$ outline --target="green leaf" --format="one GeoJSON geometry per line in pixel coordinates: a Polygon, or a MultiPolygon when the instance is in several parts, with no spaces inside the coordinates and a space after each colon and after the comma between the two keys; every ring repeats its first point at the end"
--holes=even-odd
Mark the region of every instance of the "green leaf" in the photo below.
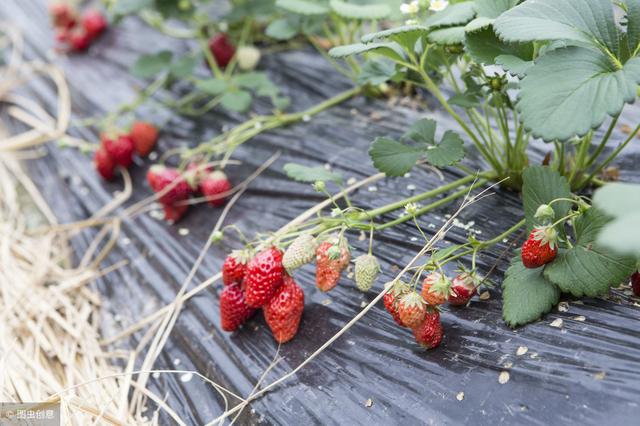
{"type": "Polygon", "coordinates": [[[369,150],[369,154],[375,166],[379,171],[383,172],[388,176],[402,176],[410,170],[416,163],[424,151],[419,148],[406,145],[389,138],[383,137],[379,137],[374,140],[369,150]]]}
{"type": "Polygon", "coordinates": [[[520,0],[475,0],[475,9],[479,17],[493,18],[494,19],[498,17],[503,13],[508,10],[514,7],[518,4],[520,0]]]}
{"type": "Polygon", "coordinates": [[[435,133],[437,125],[436,120],[424,118],[417,121],[411,126],[403,136],[403,138],[411,139],[416,142],[432,145],[435,143],[435,133]]]}
{"type": "Polygon", "coordinates": [[[227,90],[228,86],[224,80],[220,79],[210,78],[211,79],[199,80],[195,82],[195,87],[202,91],[212,95],[217,95],[221,94],[227,90]]]}
{"type": "Polygon", "coordinates": [[[155,76],[169,67],[171,63],[172,55],[171,51],[162,51],[157,53],[141,55],[133,65],[131,71],[134,76],[141,78],[147,78],[155,76]]]}
{"type": "Polygon", "coordinates": [[[626,17],[627,25],[626,24],[628,41],[631,53],[635,53],[640,44],[640,0],[623,0],[623,2],[627,7],[627,13],[626,17]]]}
{"type": "MultiPolygon", "coordinates": [[[[534,218],[536,211],[541,204],[547,204],[556,199],[563,198],[571,198],[571,194],[570,187],[566,179],[555,170],[545,166],[533,166],[527,168],[523,173],[523,184],[522,191],[523,205],[525,213],[526,225],[527,231],[530,232],[536,225],[540,225],[534,218]]],[[[572,203],[565,201],[559,201],[552,204],[555,214],[555,218],[559,219],[567,215],[572,203]]]]}
{"type": "Polygon", "coordinates": [[[420,25],[406,25],[404,26],[396,27],[363,36],[361,40],[364,43],[369,43],[375,40],[391,40],[397,43],[401,46],[410,51],[413,51],[416,43],[419,38],[428,34],[428,28],[420,25]]]}
{"type": "Polygon", "coordinates": [[[172,75],[177,78],[184,78],[190,76],[193,72],[193,70],[199,58],[193,55],[189,54],[181,57],[171,64],[170,69],[172,75]]]}
{"type": "Polygon", "coordinates": [[[262,87],[272,86],[276,87],[268,78],[266,74],[262,72],[249,72],[241,74],[234,77],[232,81],[237,85],[241,87],[253,90],[256,90],[262,87]]]}
{"type": "Polygon", "coordinates": [[[465,31],[464,27],[460,26],[458,27],[454,27],[439,29],[431,32],[428,36],[429,41],[436,44],[443,45],[449,45],[462,44],[465,39],[465,31]]]}
{"type": "Polygon", "coordinates": [[[443,167],[455,164],[463,158],[465,154],[464,147],[464,142],[457,133],[450,130],[447,130],[444,134],[441,142],[435,145],[428,147],[426,153],[427,160],[434,166],[439,167],[443,167]]]}
{"type": "Polygon", "coordinates": [[[386,56],[394,60],[404,60],[402,50],[397,43],[390,42],[388,43],[370,43],[366,44],[360,43],[335,47],[329,50],[328,54],[333,57],[337,58],[341,58],[367,52],[375,52],[384,56],[386,56]]]}
{"type": "Polygon", "coordinates": [[[583,136],[590,130],[599,127],[609,115],[614,116],[620,113],[625,104],[635,101],[637,85],[640,80],[640,58],[631,58],[620,71],[613,65],[608,57],[600,51],[578,47],[567,47],[554,50],[541,57],[534,66],[528,69],[526,77],[522,80],[518,108],[522,113],[524,124],[534,135],[547,141],[558,140],[566,140],[576,135],[583,136]]]}
{"type": "Polygon", "coordinates": [[[397,73],[395,63],[389,60],[377,59],[373,59],[365,62],[362,66],[360,75],[358,77],[358,84],[361,85],[369,84],[376,86],[391,80],[397,73]]]}
{"type": "Polygon", "coordinates": [[[508,55],[518,57],[524,60],[533,60],[534,47],[531,43],[524,44],[506,43],[500,40],[495,34],[492,26],[490,25],[481,29],[472,32],[466,31],[465,44],[466,48],[469,54],[476,62],[488,65],[492,65],[496,63],[496,58],[501,55],[508,55]]]}
{"type": "Polygon", "coordinates": [[[474,2],[470,1],[454,4],[441,11],[436,13],[425,20],[424,25],[428,27],[433,28],[457,25],[465,24],[471,20],[476,14],[474,2]]]}
{"type": "Polygon", "coordinates": [[[241,90],[237,90],[235,91],[231,91],[224,93],[221,99],[221,104],[225,109],[236,112],[245,112],[251,106],[252,98],[251,94],[249,92],[241,90]]]}
{"type": "Polygon", "coordinates": [[[636,185],[620,183],[610,183],[596,191],[593,198],[593,206],[615,219],[603,227],[597,239],[598,243],[603,247],[621,255],[630,255],[640,259],[640,185],[636,185]]]}
{"type": "Polygon", "coordinates": [[[611,0],[538,0],[527,1],[506,12],[496,19],[494,26],[500,38],[512,42],[559,40],[565,40],[588,45],[601,49],[603,45],[612,53],[618,53],[618,33],[614,19],[611,0]]]}
{"type": "Polygon", "coordinates": [[[114,15],[119,16],[133,14],[138,12],[153,5],[154,0],[118,0],[114,5],[111,11],[114,15]]]}
{"type": "Polygon", "coordinates": [[[480,98],[477,93],[462,93],[460,94],[455,94],[448,99],[448,104],[459,106],[463,108],[470,108],[477,107],[481,105],[480,98]]]}
{"type": "Polygon", "coordinates": [[[269,24],[265,30],[265,33],[267,36],[277,40],[289,40],[298,34],[298,30],[297,26],[292,23],[289,19],[285,18],[281,18],[273,21],[269,24]]]}
{"type": "Polygon", "coordinates": [[[495,64],[502,66],[503,69],[511,74],[516,76],[520,78],[524,78],[528,69],[534,65],[534,60],[526,61],[516,56],[510,55],[498,55],[495,59],[495,64]]]}
{"type": "Polygon", "coordinates": [[[276,5],[290,12],[296,13],[302,15],[318,15],[325,14],[329,12],[329,8],[324,4],[322,2],[305,0],[277,0],[276,5]]]}
{"type": "Polygon", "coordinates": [[[634,258],[619,256],[604,248],[595,242],[598,235],[611,219],[595,208],[590,208],[581,216],[574,221],[576,240],[571,249],[560,250],[555,260],[544,268],[544,274],[547,279],[554,283],[563,291],[578,297],[585,296],[591,297],[605,294],[611,286],[617,286],[625,280],[635,271],[636,263],[634,258]]]}
{"type": "Polygon", "coordinates": [[[503,320],[511,327],[527,324],[540,318],[546,313],[550,312],[560,299],[560,290],[543,276],[543,268],[531,269],[525,268],[519,258],[514,258],[505,274],[505,278],[502,285],[503,291],[503,320]]]}
{"type": "Polygon", "coordinates": [[[366,4],[357,4],[349,3],[339,0],[330,0],[330,6],[334,12],[344,18],[358,20],[373,20],[385,18],[392,13],[389,5],[380,3],[366,4]]]}
{"type": "Polygon", "coordinates": [[[598,208],[599,210],[612,217],[623,217],[636,212],[640,212],[640,185],[624,183],[609,183],[596,191],[593,197],[593,206],[598,208]]]}
{"type": "Polygon", "coordinates": [[[284,170],[288,177],[299,182],[312,183],[318,181],[331,181],[341,185],[343,179],[340,175],[332,172],[320,166],[314,167],[309,167],[294,163],[289,163],[284,166],[284,170]]]}

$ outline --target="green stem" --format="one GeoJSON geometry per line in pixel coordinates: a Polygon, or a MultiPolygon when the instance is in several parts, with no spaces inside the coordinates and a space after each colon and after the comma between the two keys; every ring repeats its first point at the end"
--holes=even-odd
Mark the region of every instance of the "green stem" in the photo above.
{"type": "Polygon", "coordinates": [[[586,163],[584,167],[590,167],[597,159],[604,149],[616,125],[619,118],[619,115],[613,118],[607,131],[596,150],[594,152],[586,163]]]}

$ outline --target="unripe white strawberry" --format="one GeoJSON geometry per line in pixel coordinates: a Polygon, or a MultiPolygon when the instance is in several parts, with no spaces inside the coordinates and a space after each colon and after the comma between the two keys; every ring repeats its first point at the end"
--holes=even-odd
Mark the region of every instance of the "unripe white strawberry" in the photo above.
{"type": "Polygon", "coordinates": [[[380,271],[380,266],[376,257],[367,253],[366,255],[362,255],[355,259],[355,279],[356,285],[360,291],[367,292],[372,286],[380,271]]]}
{"type": "Polygon", "coordinates": [[[298,236],[285,251],[283,258],[283,265],[289,273],[305,264],[310,263],[315,257],[315,255],[318,244],[314,236],[307,233],[305,233],[298,236]]]}
{"type": "Polygon", "coordinates": [[[259,62],[261,57],[261,53],[259,49],[253,46],[242,46],[237,49],[236,55],[238,66],[241,70],[246,71],[250,71],[255,69],[259,62]]]}

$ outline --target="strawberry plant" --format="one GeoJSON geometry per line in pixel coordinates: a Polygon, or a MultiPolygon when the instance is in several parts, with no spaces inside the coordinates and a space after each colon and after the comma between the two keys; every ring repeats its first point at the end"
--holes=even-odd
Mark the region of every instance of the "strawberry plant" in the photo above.
{"type": "MultiPolygon", "coordinates": [[[[428,91],[452,117],[492,170],[496,179],[511,187],[521,189],[523,172],[530,163],[526,150],[531,140],[538,138],[550,144],[549,164],[567,179],[572,189],[580,189],[591,183],[615,158],[637,133],[638,127],[608,155],[603,154],[625,104],[635,101],[637,84],[640,80],[640,40],[637,29],[640,24],[640,3],[634,0],[623,1],[615,4],[608,0],[587,0],[580,2],[565,0],[503,0],[459,1],[436,13],[419,8],[411,24],[365,35],[360,42],[334,48],[329,52],[332,57],[353,59],[354,55],[376,54],[390,65],[390,75],[428,91]],[[446,82],[453,93],[448,97],[440,82],[446,82]],[[603,134],[595,131],[605,125],[603,134]]],[[[423,156],[429,157],[432,144],[411,146],[380,137],[372,143],[371,157],[380,170],[390,175],[401,174],[423,156]],[[402,168],[384,159],[403,158],[402,168]]],[[[455,142],[444,140],[439,144],[452,146],[455,142]]]]}

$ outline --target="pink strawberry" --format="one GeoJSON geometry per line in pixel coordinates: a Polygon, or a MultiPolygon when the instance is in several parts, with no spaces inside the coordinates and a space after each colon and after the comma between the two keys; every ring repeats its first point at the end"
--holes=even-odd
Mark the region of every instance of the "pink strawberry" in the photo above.
{"type": "Polygon", "coordinates": [[[114,171],[116,166],[112,158],[109,154],[104,147],[100,147],[95,153],[94,158],[94,163],[95,167],[98,172],[104,179],[109,181],[114,178],[114,171]]]}
{"type": "Polygon", "coordinates": [[[96,10],[89,10],[84,12],[81,18],[81,24],[89,38],[93,39],[100,35],[107,27],[108,25],[107,21],[103,14],[96,10]]]}
{"type": "Polygon", "coordinates": [[[220,310],[221,326],[224,331],[232,332],[239,328],[244,322],[252,316],[255,310],[247,305],[246,302],[244,293],[239,283],[235,283],[228,286],[225,286],[220,297],[220,310]]]}
{"type": "Polygon", "coordinates": [[[68,41],[72,51],[79,52],[83,51],[89,48],[91,40],[87,33],[83,29],[75,28],[69,32],[68,41]]]}
{"type": "Polygon", "coordinates": [[[150,153],[156,145],[158,137],[158,131],[156,127],[150,123],[140,121],[136,121],[131,128],[129,135],[133,142],[135,151],[141,156],[144,157],[150,153]]]}
{"type": "Polygon", "coordinates": [[[221,206],[225,204],[226,198],[220,196],[231,190],[232,186],[224,172],[220,171],[214,171],[210,173],[201,181],[199,186],[202,193],[208,200],[209,204],[213,206],[221,206]]]}
{"type": "Polygon", "coordinates": [[[304,293],[301,287],[295,282],[293,278],[285,274],[282,285],[278,288],[273,296],[265,306],[263,310],[265,319],[272,332],[275,339],[278,343],[284,343],[292,339],[297,332],[304,307],[304,293]]]}
{"type": "Polygon", "coordinates": [[[416,342],[427,349],[432,349],[438,346],[441,342],[443,334],[443,330],[439,312],[435,309],[430,309],[427,313],[423,321],[417,326],[412,329],[416,342]]]}
{"type": "MultiPolygon", "coordinates": [[[[405,327],[405,325],[400,317],[398,310],[398,303],[401,297],[409,292],[409,286],[405,283],[398,281],[393,283],[391,289],[386,292],[383,298],[383,302],[386,309],[391,315],[396,323],[402,327],[405,327]]],[[[387,286],[388,286],[392,283],[388,283],[387,286]]]]}
{"type": "Polygon", "coordinates": [[[435,306],[444,304],[447,300],[450,290],[451,283],[447,277],[437,272],[433,272],[426,277],[423,282],[423,286],[421,294],[424,300],[430,305],[435,306]]]}
{"type": "Polygon", "coordinates": [[[477,292],[477,277],[471,273],[465,272],[456,276],[452,281],[448,300],[451,305],[458,306],[466,305],[469,301],[477,292]]]}
{"type": "Polygon", "coordinates": [[[235,54],[235,47],[231,43],[227,34],[225,33],[218,33],[211,38],[209,42],[209,48],[216,62],[220,68],[225,68],[229,63],[235,54]]]}
{"type": "Polygon", "coordinates": [[[557,232],[554,227],[548,226],[534,228],[522,247],[521,254],[523,265],[527,268],[537,268],[549,263],[555,259],[558,250],[557,237],[557,232]]]}
{"type": "Polygon", "coordinates": [[[342,237],[332,236],[330,239],[321,243],[316,250],[316,285],[321,291],[326,292],[334,288],[339,281],[341,272],[348,266],[351,256],[347,242],[342,237]]]}
{"type": "Polygon", "coordinates": [[[248,262],[245,277],[245,286],[247,305],[254,307],[262,307],[269,301],[283,281],[284,268],[282,264],[283,252],[275,247],[271,247],[262,251],[257,254],[248,262]]]}
{"type": "Polygon", "coordinates": [[[122,135],[113,138],[107,137],[103,138],[102,144],[113,160],[116,165],[128,168],[130,167],[133,161],[134,144],[130,137],[126,135],[122,135]]]}
{"type": "Polygon", "coordinates": [[[54,26],[58,28],[64,28],[68,29],[73,27],[76,23],[76,14],[73,8],[68,4],[63,2],[59,2],[50,5],[49,12],[54,26]]]}
{"type": "Polygon", "coordinates": [[[159,198],[160,202],[165,205],[172,205],[188,199],[191,192],[190,188],[186,181],[177,169],[166,167],[162,165],[153,165],[150,169],[147,175],[147,179],[152,189],[157,193],[162,193],[159,198]]]}
{"type": "Polygon", "coordinates": [[[427,312],[427,307],[425,302],[421,295],[414,291],[412,291],[399,298],[397,306],[397,311],[401,321],[404,325],[410,328],[418,326],[424,318],[427,312]]]}

